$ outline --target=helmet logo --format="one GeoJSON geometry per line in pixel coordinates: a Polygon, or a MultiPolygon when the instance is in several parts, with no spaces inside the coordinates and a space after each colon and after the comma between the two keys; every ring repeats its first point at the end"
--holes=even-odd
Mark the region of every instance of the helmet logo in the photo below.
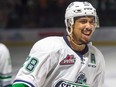
{"type": "Polygon", "coordinates": [[[74,10],[75,13],[81,13],[81,10],[74,10]]]}

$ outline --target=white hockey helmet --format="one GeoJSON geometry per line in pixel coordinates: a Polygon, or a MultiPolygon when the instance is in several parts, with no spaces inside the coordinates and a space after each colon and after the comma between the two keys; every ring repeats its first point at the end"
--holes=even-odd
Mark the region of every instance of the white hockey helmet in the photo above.
{"type": "Polygon", "coordinates": [[[87,16],[94,16],[95,18],[95,27],[99,28],[97,27],[99,27],[99,22],[98,17],[96,11],[96,9],[88,2],[82,2],[76,1],[71,3],[70,3],[67,8],[65,12],[65,20],[66,30],[69,35],[70,33],[68,27],[73,25],[74,23],[74,17],[87,16]]]}

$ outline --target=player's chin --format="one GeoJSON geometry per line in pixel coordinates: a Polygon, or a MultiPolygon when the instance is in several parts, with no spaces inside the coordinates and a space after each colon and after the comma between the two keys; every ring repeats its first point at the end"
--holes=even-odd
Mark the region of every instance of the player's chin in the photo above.
{"type": "Polygon", "coordinates": [[[92,35],[82,35],[81,42],[84,44],[88,44],[90,42],[91,36],[92,35]]]}
{"type": "Polygon", "coordinates": [[[81,44],[88,44],[90,41],[91,40],[81,40],[81,44]]]}

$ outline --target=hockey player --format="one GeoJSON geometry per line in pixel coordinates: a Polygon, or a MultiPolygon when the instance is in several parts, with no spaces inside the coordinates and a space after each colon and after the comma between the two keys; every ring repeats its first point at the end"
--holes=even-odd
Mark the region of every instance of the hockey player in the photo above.
{"type": "Polygon", "coordinates": [[[65,19],[66,29],[68,33],[67,35],[63,37],[53,36],[42,39],[35,43],[30,52],[23,66],[19,71],[13,83],[12,87],[102,87],[104,80],[105,63],[104,58],[101,52],[94,46],[90,43],[90,40],[92,35],[95,30],[96,27],[99,27],[98,18],[96,13],[96,9],[88,2],[82,2],[77,1],[70,3],[66,10],[65,17],[65,19]]]}
{"type": "Polygon", "coordinates": [[[7,47],[2,43],[0,43],[0,87],[10,87],[11,86],[12,74],[11,76],[12,69],[11,60],[9,51],[7,47]]]}

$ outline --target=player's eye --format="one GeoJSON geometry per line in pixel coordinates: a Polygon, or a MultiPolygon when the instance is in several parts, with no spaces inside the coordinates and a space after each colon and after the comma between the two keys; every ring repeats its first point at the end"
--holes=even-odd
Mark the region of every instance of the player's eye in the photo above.
{"type": "Polygon", "coordinates": [[[88,22],[86,19],[82,19],[78,21],[81,23],[84,24],[88,22]]]}
{"type": "Polygon", "coordinates": [[[82,19],[77,22],[79,22],[83,24],[88,23],[92,24],[93,26],[95,23],[95,21],[93,20],[82,19]]]}

